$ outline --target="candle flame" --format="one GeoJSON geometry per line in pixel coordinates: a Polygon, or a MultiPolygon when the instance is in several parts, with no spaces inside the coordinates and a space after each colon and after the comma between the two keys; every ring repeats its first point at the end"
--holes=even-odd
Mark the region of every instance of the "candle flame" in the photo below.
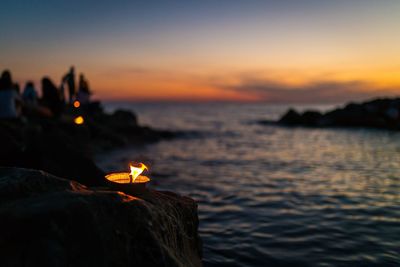
{"type": "Polygon", "coordinates": [[[75,124],[80,125],[84,123],[84,118],[81,116],[79,116],[75,118],[74,121],[75,124]]]}
{"type": "Polygon", "coordinates": [[[134,183],[136,179],[145,169],[148,170],[147,166],[145,164],[141,163],[138,163],[139,167],[136,167],[131,164],[130,165],[131,172],[130,175],[132,178],[132,183],[134,183]]]}

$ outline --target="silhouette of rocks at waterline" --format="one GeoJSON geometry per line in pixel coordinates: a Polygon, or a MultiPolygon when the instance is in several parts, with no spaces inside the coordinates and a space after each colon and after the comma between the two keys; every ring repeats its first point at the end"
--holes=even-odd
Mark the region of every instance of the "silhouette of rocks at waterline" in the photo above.
{"type": "Polygon", "coordinates": [[[12,120],[0,120],[0,166],[21,167],[43,170],[63,178],[72,179],[86,185],[100,185],[104,183],[104,173],[94,163],[92,159],[93,153],[128,145],[141,145],[166,139],[177,137],[180,133],[153,129],[138,125],[136,115],[129,111],[119,110],[110,115],[99,109],[89,111],[73,109],[67,111],[59,118],[52,118],[34,117],[23,120],[18,119],[12,120]],[[73,121],[78,115],[82,117],[81,124],[77,124],[73,121]]]}
{"type": "Polygon", "coordinates": [[[378,99],[358,104],[354,103],[347,104],[345,107],[332,110],[325,113],[321,113],[317,111],[307,111],[303,113],[299,113],[293,109],[289,109],[278,121],[274,121],[262,120],[258,122],[262,124],[293,126],[320,127],[360,127],[384,129],[396,130],[400,130],[400,98],[390,99],[378,99]]]}
{"type": "Polygon", "coordinates": [[[161,192],[150,190],[146,196],[140,198],[113,191],[86,187],[74,181],[59,178],[41,171],[13,168],[0,168],[0,229],[0,244],[1,266],[156,266],[201,266],[201,243],[197,231],[198,227],[197,206],[192,199],[169,192],[161,192]]]}

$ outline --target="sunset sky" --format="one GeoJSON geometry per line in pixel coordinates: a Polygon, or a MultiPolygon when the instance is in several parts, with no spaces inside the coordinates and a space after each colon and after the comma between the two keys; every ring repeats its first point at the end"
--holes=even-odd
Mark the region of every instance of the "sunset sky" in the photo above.
{"type": "Polygon", "coordinates": [[[400,95],[400,0],[357,0],[313,1],[290,0],[274,1],[262,0],[142,1],[82,1],[34,0],[28,1],[2,0],[0,12],[0,69],[10,68],[15,79],[21,83],[33,79],[39,88],[39,80],[46,74],[58,83],[71,64],[86,75],[97,98],[111,100],[155,101],[160,100],[189,101],[256,101],[279,102],[340,102],[366,99],[376,96],[387,96],[400,95]]]}

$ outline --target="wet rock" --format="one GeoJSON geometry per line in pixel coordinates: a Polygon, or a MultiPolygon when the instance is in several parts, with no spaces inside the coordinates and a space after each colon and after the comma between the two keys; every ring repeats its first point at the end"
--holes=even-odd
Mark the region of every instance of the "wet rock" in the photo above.
{"type": "Polygon", "coordinates": [[[316,111],[305,111],[301,116],[301,123],[307,126],[318,126],[320,122],[322,115],[320,112],[316,111]]]}
{"type": "Polygon", "coordinates": [[[133,113],[129,111],[121,109],[117,110],[111,115],[111,118],[115,121],[119,122],[123,124],[127,124],[131,125],[138,126],[137,119],[136,115],[133,113]]]}
{"type": "Polygon", "coordinates": [[[102,113],[101,109],[89,112],[71,109],[61,118],[30,118],[26,120],[0,120],[0,166],[33,168],[43,170],[64,178],[72,179],[89,186],[103,185],[104,179],[104,173],[96,166],[92,160],[93,153],[128,145],[142,145],[178,136],[173,132],[158,130],[138,125],[136,115],[128,111],[117,111],[113,114],[102,113]],[[77,125],[73,122],[73,118],[78,115],[82,115],[86,119],[83,125],[77,125]]]}
{"type": "Polygon", "coordinates": [[[307,111],[301,114],[291,109],[276,123],[283,125],[308,126],[329,127],[363,127],[385,129],[400,130],[400,98],[393,99],[378,99],[362,103],[350,103],[342,108],[338,108],[327,112],[323,114],[315,111],[307,111]]]}
{"type": "Polygon", "coordinates": [[[279,124],[290,125],[298,125],[311,126],[315,126],[319,124],[319,120],[321,119],[322,115],[320,112],[316,111],[308,111],[302,114],[299,113],[293,109],[290,109],[286,114],[282,116],[282,117],[278,122],[279,124]]]}
{"type": "Polygon", "coordinates": [[[46,171],[61,177],[78,181],[83,184],[90,186],[101,185],[104,183],[104,172],[97,167],[91,158],[86,146],[84,144],[80,144],[80,138],[75,138],[70,135],[67,135],[65,132],[54,129],[53,130],[49,130],[35,136],[31,136],[27,142],[25,152],[24,150],[25,160],[24,167],[27,167],[46,171]]]}
{"type": "Polygon", "coordinates": [[[118,110],[113,113],[114,114],[100,113],[88,116],[88,122],[86,126],[88,127],[92,137],[92,139],[98,146],[108,148],[119,146],[134,144],[142,144],[160,141],[160,140],[165,139],[173,138],[177,136],[175,132],[154,129],[149,127],[138,125],[136,115],[130,111],[122,110],[118,110]]]}
{"type": "Polygon", "coordinates": [[[0,244],[1,266],[125,266],[201,266],[201,244],[197,233],[198,223],[196,203],[192,199],[167,192],[149,191],[145,197],[132,196],[119,192],[89,188],[74,181],[59,178],[40,171],[12,168],[0,168],[0,244]]]}
{"type": "Polygon", "coordinates": [[[16,120],[14,121],[0,122],[0,166],[33,168],[46,171],[65,178],[70,178],[78,181],[86,185],[102,185],[104,182],[104,173],[96,166],[92,160],[89,145],[89,134],[86,129],[69,122],[46,120],[41,120],[40,123],[32,121],[26,122],[16,120]]]}
{"type": "Polygon", "coordinates": [[[289,109],[282,117],[278,122],[278,123],[288,125],[296,125],[302,123],[302,119],[300,114],[296,111],[293,109],[289,109]]]}
{"type": "Polygon", "coordinates": [[[24,147],[21,143],[19,139],[20,137],[20,133],[14,131],[15,129],[14,127],[10,127],[11,123],[2,121],[4,122],[0,122],[0,165],[12,166],[16,166],[21,164],[21,160],[23,156],[23,151],[24,147]]]}

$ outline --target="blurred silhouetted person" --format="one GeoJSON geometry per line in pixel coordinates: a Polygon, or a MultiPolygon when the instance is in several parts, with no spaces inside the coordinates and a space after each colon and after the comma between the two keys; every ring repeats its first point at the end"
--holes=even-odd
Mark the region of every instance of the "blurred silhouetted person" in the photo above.
{"type": "Polygon", "coordinates": [[[80,102],[81,105],[88,105],[90,102],[90,97],[91,93],[89,87],[88,81],[85,78],[83,74],[80,74],[79,81],[79,87],[77,95],[76,100],[80,102]]]}
{"type": "Polygon", "coordinates": [[[14,83],[13,87],[17,93],[19,96],[21,92],[20,85],[18,83],[14,83]]]}
{"type": "Polygon", "coordinates": [[[33,82],[29,81],[26,85],[23,92],[22,97],[22,99],[25,105],[32,106],[36,106],[38,97],[36,89],[35,90],[33,82]]]}
{"type": "MultiPolygon", "coordinates": [[[[69,95],[69,104],[71,104],[73,103],[76,92],[75,81],[75,71],[73,66],[72,65],[69,71],[62,79],[62,83],[61,86],[62,90],[62,94],[64,90],[64,83],[67,83],[69,95]]],[[[64,96],[63,97],[64,99],[64,96]]]]}
{"type": "Polygon", "coordinates": [[[55,116],[59,116],[61,113],[63,109],[63,104],[61,99],[60,94],[57,88],[54,84],[49,78],[46,77],[42,79],[42,95],[41,104],[46,107],[50,109],[55,116]]]}
{"type": "Polygon", "coordinates": [[[61,80],[60,91],[60,96],[61,100],[64,105],[66,104],[65,95],[65,85],[63,81],[63,79],[61,80]]]}
{"type": "Polygon", "coordinates": [[[20,105],[20,98],[17,91],[16,92],[15,84],[13,84],[11,75],[10,71],[6,70],[1,74],[0,85],[0,118],[17,118],[18,116],[17,106],[20,105]]]}
{"type": "Polygon", "coordinates": [[[18,83],[14,83],[13,87],[16,92],[17,92],[18,100],[16,102],[16,106],[17,116],[21,115],[22,113],[22,103],[23,105],[21,98],[21,92],[20,85],[18,83]]]}

